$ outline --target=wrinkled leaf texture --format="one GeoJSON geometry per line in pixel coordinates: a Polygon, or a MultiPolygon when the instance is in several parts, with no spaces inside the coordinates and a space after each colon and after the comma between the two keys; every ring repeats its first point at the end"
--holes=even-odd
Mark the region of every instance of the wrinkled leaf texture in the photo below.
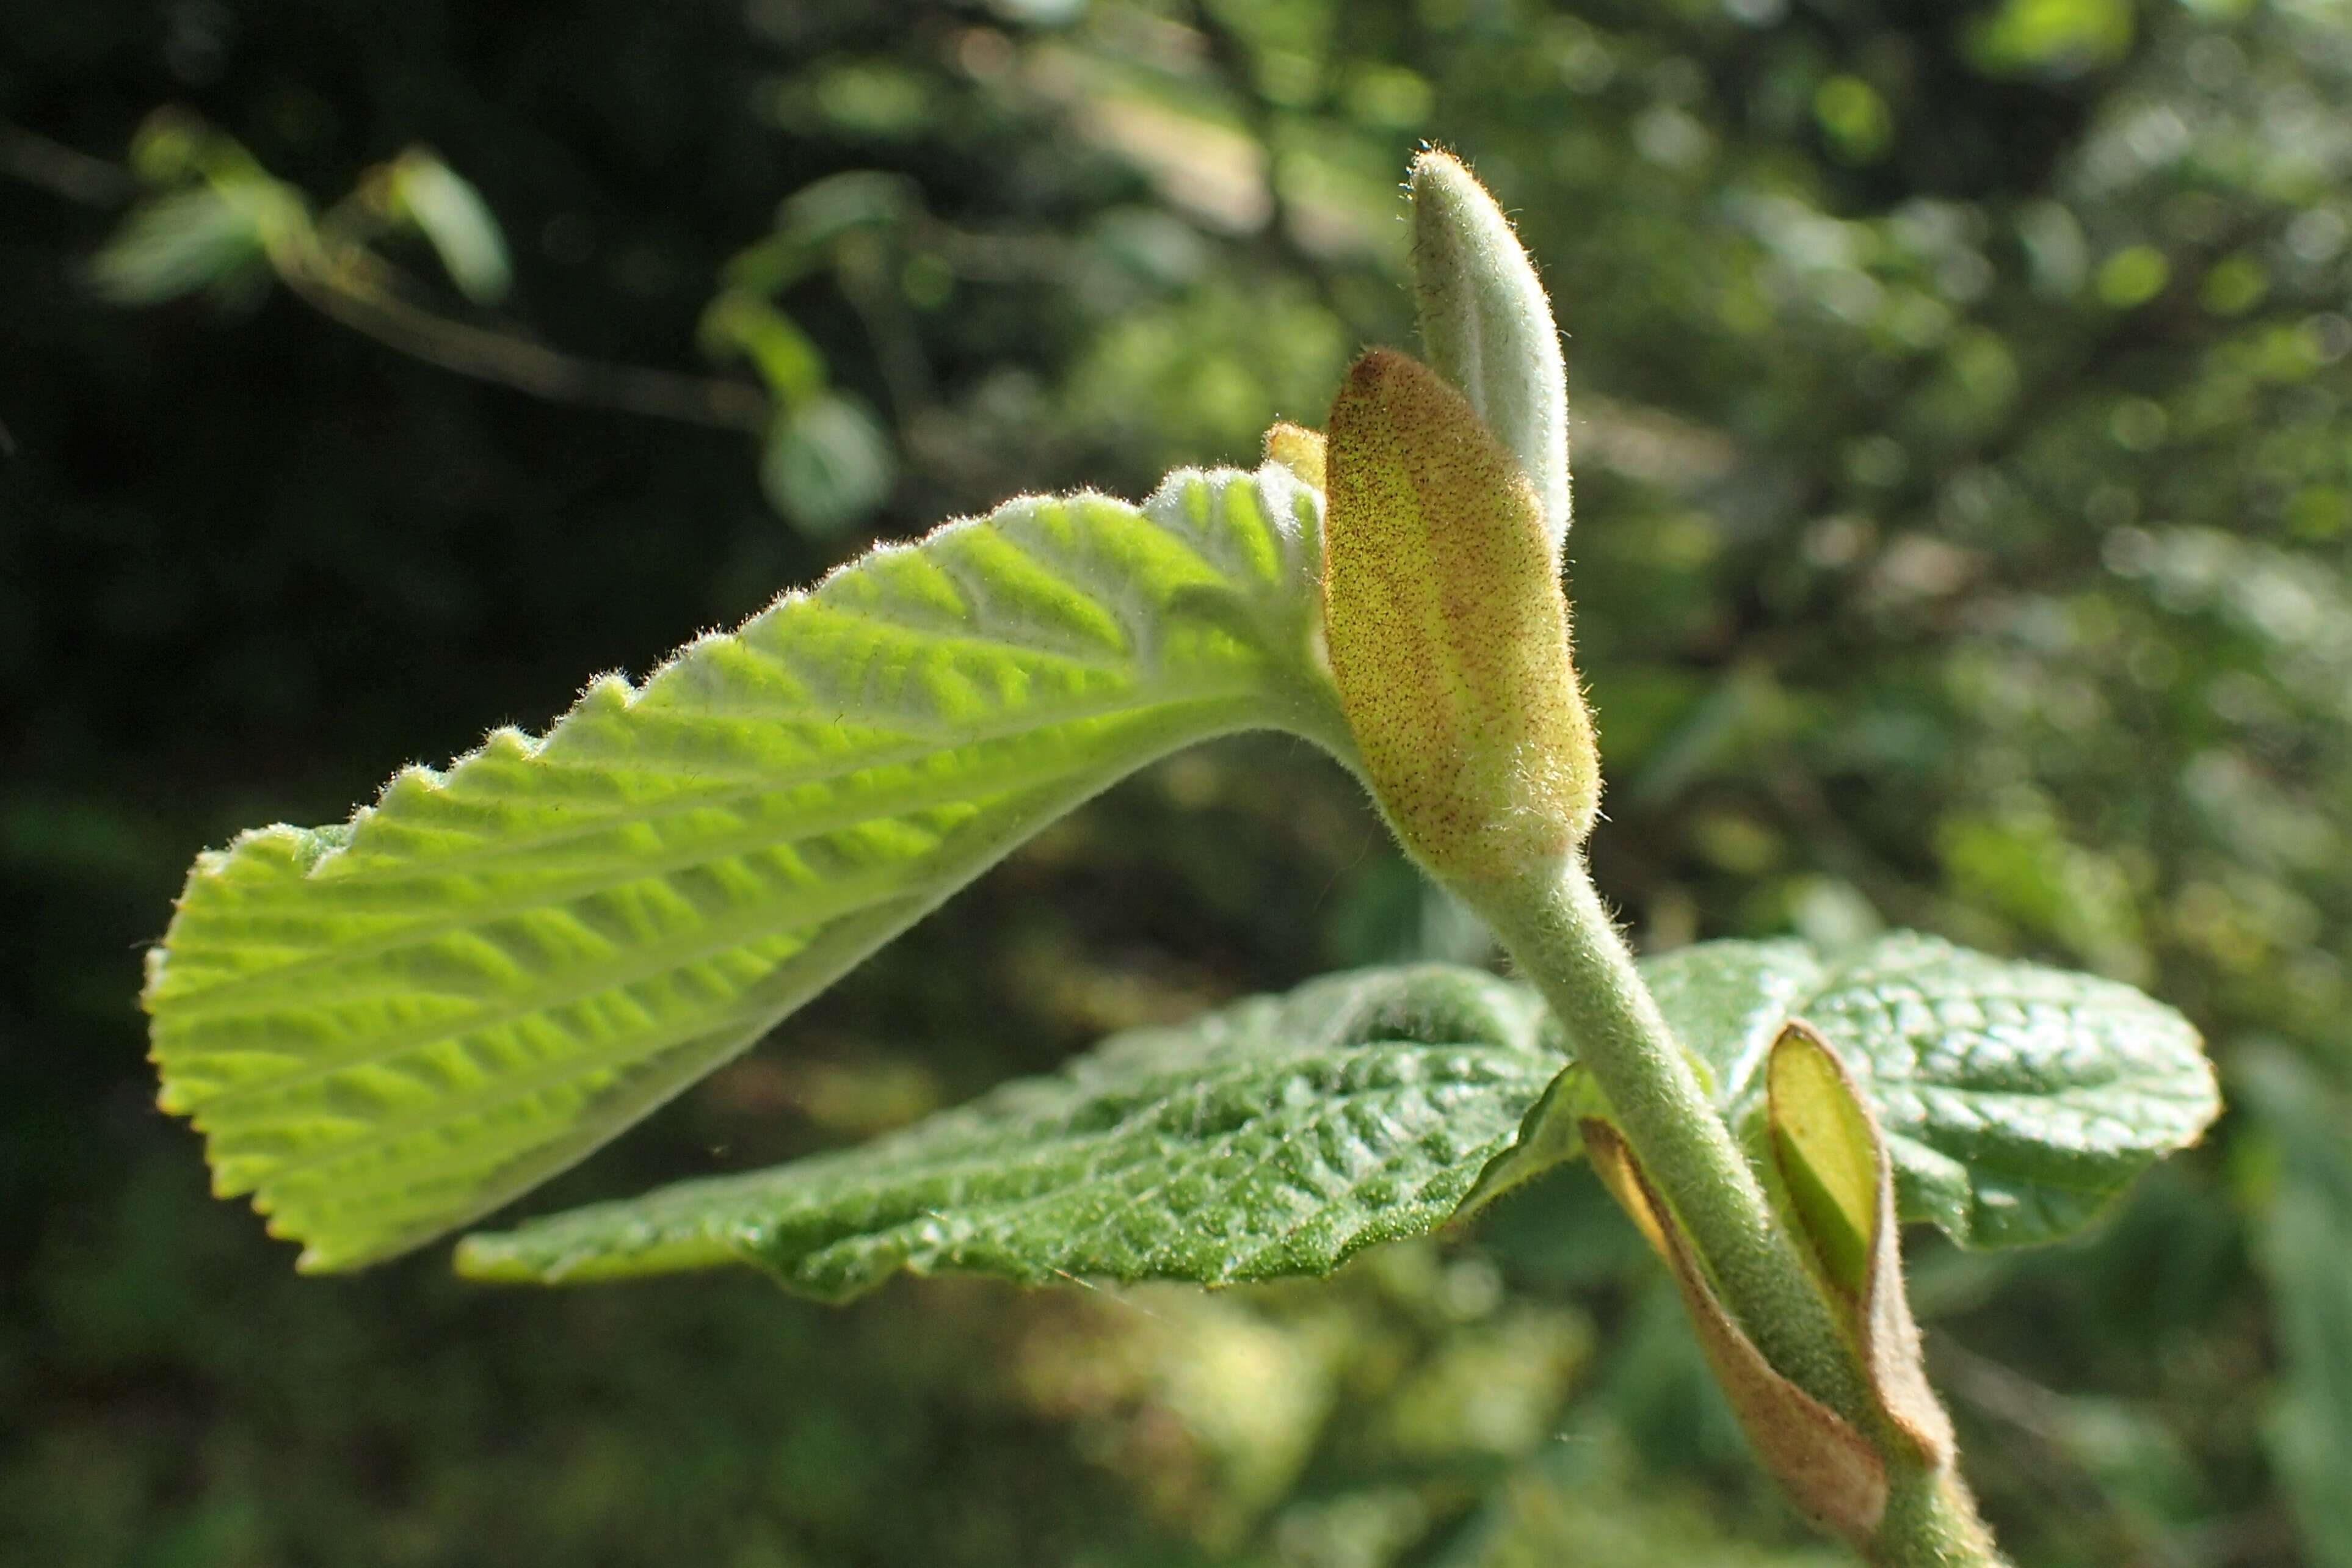
{"type": "MultiPolygon", "coordinates": [[[[837,1300],[897,1272],[974,1272],[1034,1283],[1057,1277],[1182,1279],[1214,1285],[1328,1272],[1361,1247],[1435,1229],[1539,1126],[1538,1102],[1581,1095],[1567,1041],[1530,989],[1468,968],[1428,965],[1327,976],[1281,998],[1251,998],[1181,1027],[1127,1033],[1051,1077],[1023,1080],[875,1143],[747,1175],[695,1181],[467,1240],[459,1267],[483,1279],[589,1280],[738,1261],[761,1266],[795,1289],[837,1300]]],[[[1936,939],[1899,932],[1837,961],[1794,942],[1701,943],[1643,965],[1669,1020],[1713,1070],[1720,1104],[1752,1139],[1764,1111],[1760,1068],[1783,1019],[1810,1020],[1868,1095],[1889,1140],[1904,1219],[1932,1222],[1964,1245],[1990,1248],[2056,1240],[2082,1227],[2148,1163],[2196,1139],[2219,1105],[2196,1032],[2177,1013],[2120,984],[1962,951],[1936,939]]],[[[1547,1144],[1550,1164],[1575,1151],[1547,1144]]]]}

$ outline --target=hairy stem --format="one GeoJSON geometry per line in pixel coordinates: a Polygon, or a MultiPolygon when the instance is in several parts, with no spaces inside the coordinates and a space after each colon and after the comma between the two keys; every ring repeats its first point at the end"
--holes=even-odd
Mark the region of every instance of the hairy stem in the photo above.
{"type": "Polygon", "coordinates": [[[1948,1466],[1937,1469],[1897,1469],[1891,1479],[1886,1515],[1866,1554],[1876,1568],[2009,1568],[2008,1562],[1997,1552],[1990,1531],[1978,1513],[1973,1498],[1955,1469],[1948,1466]]]}
{"type": "Polygon", "coordinates": [[[1654,1183],[1685,1226],[1734,1316],[1770,1362],[1809,1393],[1852,1420],[1860,1418],[1865,1404],[1863,1386],[1828,1310],[1796,1249],[1774,1216],[1757,1176],[1741,1153],[1634,966],[1634,960],[1579,857],[1550,886],[1517,884],[1476,901],[1523,973],[1539,988],[1654,1183]]]}
{"type": "Polygon", "coordinates": [[[2003,1568],[1968,1489],[1948,1463],[1921,1463],[1907,1444],[1895,1441],[1823,1296],[1634,965],[1633,955],[1578,857],[1550,884],[1517,882],[1469,890],[1524,973],[1538,986],[1609,1104],[1613,1120],[1703,1258],[1724,1303],[1768,1361],[1785,1376],[1865,1433],[1888,1465],[1886,1509],[1864,1550],[1880,1568],[2003,1568]]]}

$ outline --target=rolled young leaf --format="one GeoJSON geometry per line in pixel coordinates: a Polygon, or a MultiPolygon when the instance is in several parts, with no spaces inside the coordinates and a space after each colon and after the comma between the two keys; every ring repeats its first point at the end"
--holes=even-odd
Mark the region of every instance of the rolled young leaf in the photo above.
{"type": "Polygon", "coordinates": [[[1776,1170],[1798,1222],[1795,1226],[1832,1290],[1849,1299],[1860,1300],[1867,1291],[1873,1251],[1880,1232],[1879,1189],[1885,1177],[1883,1148],[1874,1125],[1828,1047],[1801,1022],[1791,1022],[1775,1043],[1767,1065],[1767,1131],[1776,1170]]]}
{"type": "Polygon", "coordinates": [[[1457,892],[1518,878],[1548,881],[1587,837],[1598,808],[1600,776],[1591,728],[1570,652],[1568,611],[1537,498],[1525,475],[1458,392],[1429,368],[1401,353],[1371,352],[1352,367],[1333,405],[1326,432],[1328,475],[1324,582],[1325,629],[1333,676],[1371,789],[1409,852],[1457,892]]]}
{"type": "Polygon", "coordinates": [[[1454,155],[1433,148],[1415,159],[1408,183],[1412,203],[1412,262],[1421,338],[1429,363],[1455,386],[1526,472],[1542,510],[1545,535],[1556,557],[1571,522],[1565,363],[1551,309],[1529,258],[1494,198],[1454,155]]]}
{"type": "Polygon", "coordinates": [[[1767,1130],[1783,1216],[1814,1261],[1862,1368],[1877,1411],[1910,1450],[1907,1458],[1941,1468],[1951,1465],[1956,1448],[1950,1420],[1927,1382],[1919,1335],[1904,1281],[1892,1166],[1874,1116],[1843,1064],[1822,1038],[1802,1021],[1790,1021],[1775,1042],[1766,1066],[1767,1130]]]}
{"type": "Polygon", "coordinates": [[[542,738],[504,729],[447,770],[408,769],[348,825],[258,829],[198,859],[164,941],[151,954],[145,993],[163,1106],[203,1130],[220,1194],[252,1194],[275,1233],[305,1242],[304,1268],[341,1269],[395,1254],[480,1215],[572,1163],[735,1053],[1042,826],[1143,763],[1195,740],[1243,728],[1280,727],[1349,750],[1314,649],[1317,494],[1277,464],[1256,472],[1178,472],[1140,509],[1100,495],[1025,499],[865,557],[730,631],[694,641],[641,685],[604,677],[542,738]]]}
{"type": "Polygon", "coordinates": [[[1760,1458],[1798,1508],[1816,1522],[1862,1547],[1877,1532],[1889,1497],[1885,1466],[1860,1432],[1846,1419],[1808,1394],[1772,1366],[1723,1302],[1688,1237],[1647,1177],[1625,1139],[1607,1121],[1592,1118],[1583,1124],[1583,1141],[1604,1184],[1672,1271],[1710,1368],[1760,1458]]]}

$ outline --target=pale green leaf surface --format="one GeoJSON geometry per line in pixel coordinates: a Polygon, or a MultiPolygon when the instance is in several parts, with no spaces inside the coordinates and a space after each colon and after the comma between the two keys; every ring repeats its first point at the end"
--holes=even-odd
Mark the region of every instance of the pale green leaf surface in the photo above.
{"type": "Polygon", "coordinates": [[[397,207],[407,215],[433,247],[453,282],[469,299],[478,303],[492,303],[505,297],[511,281],[510,261],[500,227],[478,189],[428,151],[414,148],[391,164],[391,192],[397,207]]]}
{"type": "Polygon", "coordinates": [[[1788,1203],[1787,1215],[1833,1285],[1856,1299],[1865,1295],[1884,1212],[1885,1168],[1869,1115],[1828,1050],[1800,1028],[1783,1030],[1766,1063],[1766,1127],[1788,1203]]]}
{"type": "Polygon", "coordinates": [[[1178,1027],[1122,1034],[1052,1077],[1014,1082],[967,1106],[856,1149],[748,1175],[685,1183],[635,1200],[590,1207],[462,1244],[459,1268],[486,1279],[574,1281],[739,1261],[758,1263],[794,1288],[835,1300],[873,1286],[897,1270],[974,1272],[1037,1284],[1055,1278],[1177,1279],[1214,1285],[1329,1271],[1364,1245],[1428,1232],[1454,1211],[1484,1164],[1508,1145],[1528,1104],[1564,1064],[1531,993],[1474,970],[1437,965],[1327,976],[1281,998],[1253,998],[1178,1027]]]}
{"type": "Polygon", "coordinates": [[[262,828],[199,858],[163,943],[152,952],[146,999],[165,1110],[190,1115],[207,1137],[218,1192],[253,1194],[277,1232],[306,1242],[305,1268],[347,1268],[400,1252],[485,1212],[572,1162],[730,1056],[1043,826],[1141,763],[1192,741],[1247,727],[1284,727],[1348,749],[1312,648],[1319,499],[1284,469],[1177,473],[1141,509],[1098,495],[1023,500],[856,562],[728,633],[697,639],[640,686],[605,677],[541,739],[506,729],[447,770],[407,769],[346,826],[262,828]]]}
{"type": "Polygon", "coordinates": [[[1714,1068],[1718,1100],[1753,1147],[1765,1110],[1764,1062],[1783,1019],[1797,1016],[1813,1026],[1852,1071],[1886,1135],[1904,1219],[1932,1222],[1965,1247],[1997,1247],[2053,1241],[2083,1227],[2152,1161],[2195,1142],[2220,1110],[2217,1089],[2196,1031],[2179,1013],[2119,983],[1969,952],[1931,937],[1896,932],[1834,960],[1796,942],[1707,943],[1682,950],[1643,965],[1662,1008],[1682,1039],[1714,1068]]]}

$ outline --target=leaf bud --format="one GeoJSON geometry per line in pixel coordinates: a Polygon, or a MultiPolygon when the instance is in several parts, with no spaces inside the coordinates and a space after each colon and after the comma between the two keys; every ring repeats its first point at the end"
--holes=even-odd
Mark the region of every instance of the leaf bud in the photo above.
{"type": "Polygon", "coordinates": [[[1495,199],[1459,160],[1433,148],[1415,158],[1408,183],[1412,204],[1411,254],[1419,329],[1431,366],[1456,387],[1527,473],[1542,510],[1546,539],[1555,555],[1561,550],[1571,517],[1565,365],[1554,317],[1531,261],[1495,199]]]}
{"type": "Polygon", "coordinates": [[[1552,878],[1583,842],[1596,816],[1601,779],[1589,716],[1570,657],[1568,608],[1535,488],[1461,394],[1430,368],[1402,354],[1376,350],[1351,367],[1327,422],[1328,482],[1323,595],[1328,652],[1338,690],[1373,792],[1409,852],[1461,892],[1522,877],[1552,878]]]}

